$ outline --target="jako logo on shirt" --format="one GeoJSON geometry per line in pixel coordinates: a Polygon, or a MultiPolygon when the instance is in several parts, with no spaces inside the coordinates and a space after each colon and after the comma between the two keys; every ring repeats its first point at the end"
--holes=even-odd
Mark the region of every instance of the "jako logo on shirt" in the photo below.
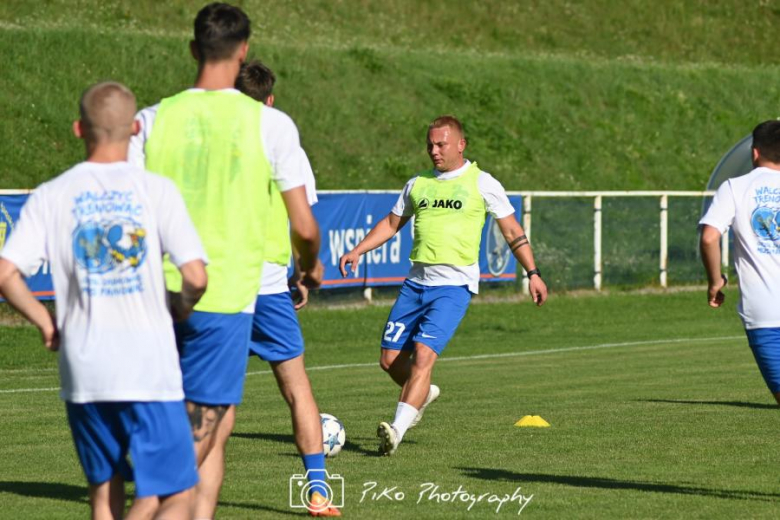
{"type": "MultiPolygon", "coordinates": [[[[443,199],[434,199],[432,206],[434,208],[439,208],[459,210],[463,208],[463,203],[461,200],[443,199]]],[[[419,209],[424,209],[428,207],[428,199],[422,199],[419,205],[419,209]]]]}

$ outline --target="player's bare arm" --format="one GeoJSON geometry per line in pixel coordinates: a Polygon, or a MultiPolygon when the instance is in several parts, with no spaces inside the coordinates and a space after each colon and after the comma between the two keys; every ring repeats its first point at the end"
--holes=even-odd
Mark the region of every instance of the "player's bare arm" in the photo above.
{"type": "Polygon", "coordinates": [[[59,347],[59,335],[52,317],[48,310],[33,296],[23,279],[20,272],[14,264],[4,258],[0,258],[0,293],[7,301],[15,309],[38,328],[41,333],[43,342],[47,349],[55,352],[59,347]]]}
{"type": "Polygon", "coordinates": [[[391,212],[388,216],[381,220],[357,246],[349,252],[343,255],[340,260],[340,270],[343,277],[348,276],[347,265],[352,265],[351,269],[352,273],[356,272],[359,262],[360,256],[381,246],[389,240],[404,227],[411,217],[401,217],[391,212]]]}
{"type": "Polygon", "coordinates": [[[170,292],[171,312],[174,321],[183,321],[187,319],[192,312],[194,307],[205,293],[207,286],[207,275],[204,262],[200,259],[185,263],[178,268],[182,276],[182,290],[178,293],[170,292]]]}
{"type": "Polygon", "coordinates": [[[320,230],[309,205],[304,185],[281,193],[286,207],[291,226],[292,246],[298,251],[301,274],[301,283],[309,288],[317,288],[321,284],[324,272],[324,267],[318,257],[320,246],[320,230]]]}
{"type": "MultiPolygon", "coordinates": [[[[536,268],[536,266],[530,242],[525,232],[522,227],[517,221],[514,214],[501,219],[495,219],[512,253],[517,260],[527,272],[533,272],[536,268]]],[[[548,291],[545,283],[539,275],[531,275],[529,278],[529,291],[535,303],[539,306],[544,304],[548,295],[548,291]]]]}
{"type": "Polygon", "coordinates": [[[726,280],[721,271],[721,232],[716,228],[705,224],[702,228],[700,243],[700,248],[702,259],[708,278],[708,303],[711,307],[716,308],[720,307],[725,300],[725,296],[722,290],[726,284],[726,280]]]}

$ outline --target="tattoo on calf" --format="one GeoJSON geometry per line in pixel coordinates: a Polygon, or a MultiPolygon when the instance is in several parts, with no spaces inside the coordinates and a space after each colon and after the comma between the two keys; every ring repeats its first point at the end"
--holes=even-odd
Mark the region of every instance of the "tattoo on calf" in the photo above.
{"type": "Polygon", "coordinates": [[[521,235],[508,244],[511,251],[513,252],[521,247],[525,245],[529,245],[529,241],[526,235],[521,235]]]}
{"type": "Polygon", "coordinates": [[[187,409],[191,425],[194,442],[200,442],[213,433],[226,413],[228,406],[220,405],[214,406],[188,402],[187,409]]]}

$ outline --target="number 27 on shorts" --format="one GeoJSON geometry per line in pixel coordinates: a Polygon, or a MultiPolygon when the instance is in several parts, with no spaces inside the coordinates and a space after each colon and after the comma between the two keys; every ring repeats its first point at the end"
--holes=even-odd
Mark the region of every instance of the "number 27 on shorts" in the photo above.
{"type": "Polygon", "coordinates": [[[393,343],[397,343],[399,340],[405,329],[405,325],[400,322],[392,322],[388,321],[386,325],[386,329],[383,337],[385,341],[393,343]]]}

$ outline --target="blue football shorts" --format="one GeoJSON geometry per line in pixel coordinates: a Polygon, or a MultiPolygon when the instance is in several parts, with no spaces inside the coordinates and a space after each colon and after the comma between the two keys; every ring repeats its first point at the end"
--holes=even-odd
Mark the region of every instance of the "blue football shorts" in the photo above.
{"type": "Polygon", "coordinates": [[[776,393],[780,392],[780,328],[760,328],[758,329],[746,330],[748,341],[761,373],[767,385],[772,393],[776,393]]]}
{"type": "Polygon", "coordinates": [[[252,318],[252,329],[249,350],[250,355],[254,354],[264,361],[273,362],[279,362],[289,360],[299,356],[304,353],[304,343],[291,294],[287,292],[275,294],[259,295],[256,300],[255,311],[252,318]]]}
{"type": "Polygon", "coordinates": [[[187,490],[197,484],[198,476],[192,434],[184,401],[162,401],[158,402],[102,402],[81,404],[66,402],[66,411],[78,457],[90,485],[100,485],[119,473],[126,481],[135,481],[137,497],[166,496],[187,490]],[[132,466],[127,459],[128,454],[132,460],[132,466]]]}
{"type": "Polygon", "coordinates": [[[406,280],[403,285],[386,323],[381,344],[382,348],[396,350],[414,350],[414,343],[422,343],[440,355],[455,332],[467,310],[472,296],[466,286],[426,286],[406,280]]]}
{"type": "Polygon", "coordinates": [[[253,315],[248,313],[224,314],[195,311],[188,320],[174,325],[177,344],[179,349],[185,399],[199,404],[216,406],[221,405],[233,405],[241,403],[248,358],[248,350],[253,315]]]}

